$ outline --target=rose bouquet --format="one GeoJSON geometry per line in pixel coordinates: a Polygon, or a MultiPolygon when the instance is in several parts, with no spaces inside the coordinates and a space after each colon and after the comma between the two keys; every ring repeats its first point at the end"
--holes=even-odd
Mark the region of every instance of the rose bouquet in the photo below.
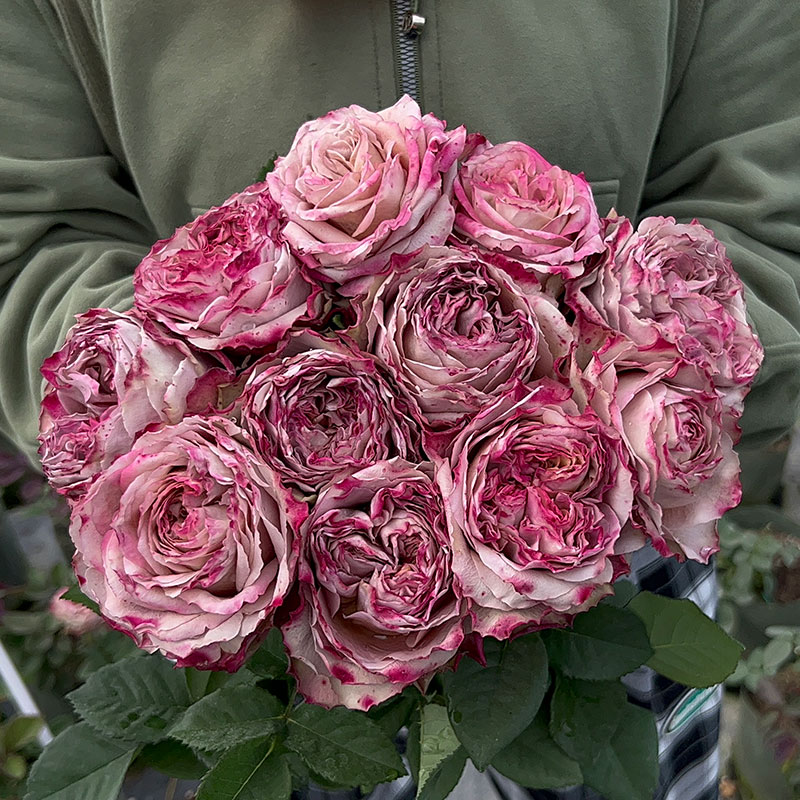
{"type": "Polygon", "coordinates": [[[664,556],[706,562],[717,548],[716,520],[738,502],[737,420],[763,354],[745,316],[742,286],[714,235],[697,222],[599,216],[587,180],[549,163],[526,143],[497,144],[426,115],[407,97],[377,114],[353,105],[302,125],[290,151],[258,182],[159,241],[136,269],[134,309],[123,313],[97,309],[80,316],[61,350],[45,362],[40,453],[49,481],[71,502],[75,568],[82,592],[108,622],[155,656],[129,659],[101,670],[71,697],[84,721],[48,749],[31,778],[31,800],[53,791],[57,760],[80,738],[96,757],[89,780],[110,799],[134,757],[206,774],[198,798],[283,797],[310,781],[329,787],[370,786],[411,772],[423,798],[445,798],[469,759],[539,789],[586,782],[613,800],[650,797],[656,768],[656,734],[650,714],[627,703],[619,678],[646,662],[669,677],[700,687],[716,683],[734,668],[740,648],[690,603],[629,591],[629,555],[649,542],[664,556]],[[409,731],[404,763],[391,740],[402,727],[409,731]]]}

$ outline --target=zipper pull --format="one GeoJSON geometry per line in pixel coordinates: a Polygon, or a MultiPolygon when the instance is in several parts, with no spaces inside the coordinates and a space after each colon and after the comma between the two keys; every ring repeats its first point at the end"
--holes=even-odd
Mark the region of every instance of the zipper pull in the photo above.
{"type": "Polygon", "coordinates": [[[415,38],[422,34],[426,21],[425,16],[419,13],[420,0],[414,0],[411,5],[411,9],[406,14],[403,21],[402,34],[409,38],[415,38]]]}

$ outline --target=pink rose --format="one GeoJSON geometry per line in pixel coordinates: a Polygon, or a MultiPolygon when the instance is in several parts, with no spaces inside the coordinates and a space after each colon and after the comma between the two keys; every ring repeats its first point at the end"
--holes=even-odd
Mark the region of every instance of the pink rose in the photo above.
{"type": "Polygon", "coordinates": [[[504,640],[516,632],[568,623],[572,616],[591,607],[611,591],[612,580],[627,567],[620,555],[641,546],[641,537],[622,535],[633,505],[633,478],[619,433],[601,421],[590,408],[581,413],[570,397],[570,389],[544,380],[534,387],[518,386],[472,420],[455,440],[450,458],[439,465],[438,474],[454,539],[453,571],[471,605],[476,632],[504,640]]]}
{"type": "Polygon", "coordinates": [[[40,420],[40,454],[43,470],[54,489],[73,500],[79,497],[97,473],[108,466],[117,456],[128,451],[137,435],[152,423],[175,423],[196,403],[193,394],[198,382],[208,371],[210,365],[197,357],[182,343],[168,338],[153,326],[143,322],[131,313],[121,314],[105,309],[94,309],[78,317],[62,348],[44,362],[41,371],[48,384],[42,404],[40,420]]]}
{"type": "Polygon", "coordinates": [[[463,422],[502,394],[513,381],[553,374],[557,360],[568,353],[572,338],[570,327],[552,299],[540,291],[523,292],[504,268],[506,260],[473,248],[425,248],[417,254],[393,261],[393,270],[376,289],[366,321],[368,349],[381,359],[417,402],[434,437],[431,444],[436,449],[446,445],[463,422]]]}
{"type": "Polygon", "coordinates": [[[599,218],[590,187],[582,175],[576,175],[551,164],[532,148],[520,141],[492,145],[479,135],[472,135],[468,143],[469,154],[461,166],[453,189],[457,202],[455,232],[491,250],[499,250],[530,265],[529,274],[535,278],[554,273],[574,277],[583,271],[582,260],[602,250],[599,218]]]}
{"type": "Polygon", "coordinates": [[[453,657],[464,637],[462,603],[453,584],[451,540],[440,495],[432,478],[431,464],[415,466],[397,459],[379,463],[341,479],[323,491],[303,529],[305,548],[300,568],[302,605],[282,631],[300,691],[309,701],[329,707],[340,704],[364,710],[402,691],[403,687],[426,679],[453,657]]]}
{"type": "Polygon", "coordinates": [[[201,349],[273,350],[295,329],[316,320],[324,307],[321,289],[305,277],[298,262],[281,238],[277,211],[263,184],[257,184],[229,198],[222,206],[212,209],[178,230],[170,238],[157,242],[137,268],[134,277],[136,307],[144,315],[157,320],[174,333],[201,349]]]}
{"type": "Polygon", "coordinates": [[[741,281],[735,273],[722,245],[709,230],[698,223],[677,224],[673,218],[653,217],[644,219],[635,232],[629,220],[620,217],[604,220],[606,255],[596,260],[591,271],[568,290],[567,301],[579,313],[581,326],[593,325],[623,333],[641,347],[660,339],[673,342],[685,360],[708,372],[725,403],[740,413],[743,400],[760,367],[763,351],[747,321],[741,281]]]}
{"type": "Polygon", "coordinates": [[[431,115],[421,116],[419,106],[407,95],[387,109],[375,113],[355,105],[333,111],[300,127],[289,154],[277,160],[275,170],[266,177],[271,194],[287,218],[283,236],[324,280],[339,284],[383,270],[393,253],[408,253],[426,244],[442,244],[451,232],[453,221],[452,184],[465,139],[465,129],[445,130],[445,123],[431,115]]]}
{"type": "Polygon", "coordinates": [[[285,482],[314,494],[343,471],[353,471],[379,461],[398,457],[414,461],[421,460],[421,432],[412,402],[374,357],[320,339],[316,348],[284,360],[251,377],[242,399],[242,423],[253,435],[259,451],[269,464],[281,474],[285,482]]]}
{"type": "Polygon", "coordinates": [[[63,594],[67,591],[67,587],[62,587],[55,592],[50,600],[49,611],[56,620],[67,633],[74,636],[81,636],[101,626],[103,619],[90,609],[80,604],[63,598],[63,594]]]}
{"type": "Polygon", "coordinates": [[[660,553],[706,562],[719,548],[716,526],[718,518],[740,502],[739,461],[733,447],[736,430],[732,413],[724,407],[707,374],[684,360],[675,346],[664,340],[643,349],[621,335],[609,339],[593,356],[578,380],[590,403],[604,421],[614,425],[622,434],[638,479],[633,522],[648,535],[660,553]]]}
{"type": "Polygon", "coordinates": [[[186,417],[182,422],[142,434],[130,452],[121,456],[97,478],[85,497],[74,506],[70,533],[76,548],[74,566],[84,592],[98,603],[105,618],[149,653],[158,650],[181,666],[234,671],[241,665],[249,650],[270,627],[275,609],[281,606],[294,581],[298,543],[296,532],[306,516],[305,506],[293,500],[272,471],[249,446],[240,428],[225,418],[186,417]]]}

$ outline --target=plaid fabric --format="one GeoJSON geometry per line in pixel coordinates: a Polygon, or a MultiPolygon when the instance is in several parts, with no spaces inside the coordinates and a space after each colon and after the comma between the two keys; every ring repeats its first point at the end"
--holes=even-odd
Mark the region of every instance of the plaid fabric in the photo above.
{"type": "MultiPolygon", "coordinates": [[[[631,701],[655,712],[659,739],[660,779],[653,800],[716,800],[719,768],[718,738],[722,687],[703,690],[691,689],[662,677],[645,666],[624,679],[631,701]]],[[[643,589],[667,596],[690,599],[712,618],[716,612],[717,590],[714,567],[662,558],[650,547],[634,555],[631,579],[643,589]]],[[[469,765],[450,800],[603,800],[600,795],[582,786],[554,792],[524,789],[491,770],[481,774],[469,765]]],[[[359,792],[327,792],[314,788],[293,795],[293,800],[413,800],[416,789],[408,776],[380,786],[367,796],[359,792]]]]}

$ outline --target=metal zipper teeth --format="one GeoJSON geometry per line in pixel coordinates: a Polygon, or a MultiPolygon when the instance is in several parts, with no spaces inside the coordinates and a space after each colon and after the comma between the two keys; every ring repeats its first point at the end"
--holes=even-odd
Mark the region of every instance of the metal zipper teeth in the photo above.
{"type": "Polygon", "coordinates": [[[396,89],[399,95],[407,94],[420,103],[422,94],[419,47],[418,36],[404,34],[404,25],[407,15],[411,12],[414,5],[413,0],[392,0],[393,40],[396,89]]]}

